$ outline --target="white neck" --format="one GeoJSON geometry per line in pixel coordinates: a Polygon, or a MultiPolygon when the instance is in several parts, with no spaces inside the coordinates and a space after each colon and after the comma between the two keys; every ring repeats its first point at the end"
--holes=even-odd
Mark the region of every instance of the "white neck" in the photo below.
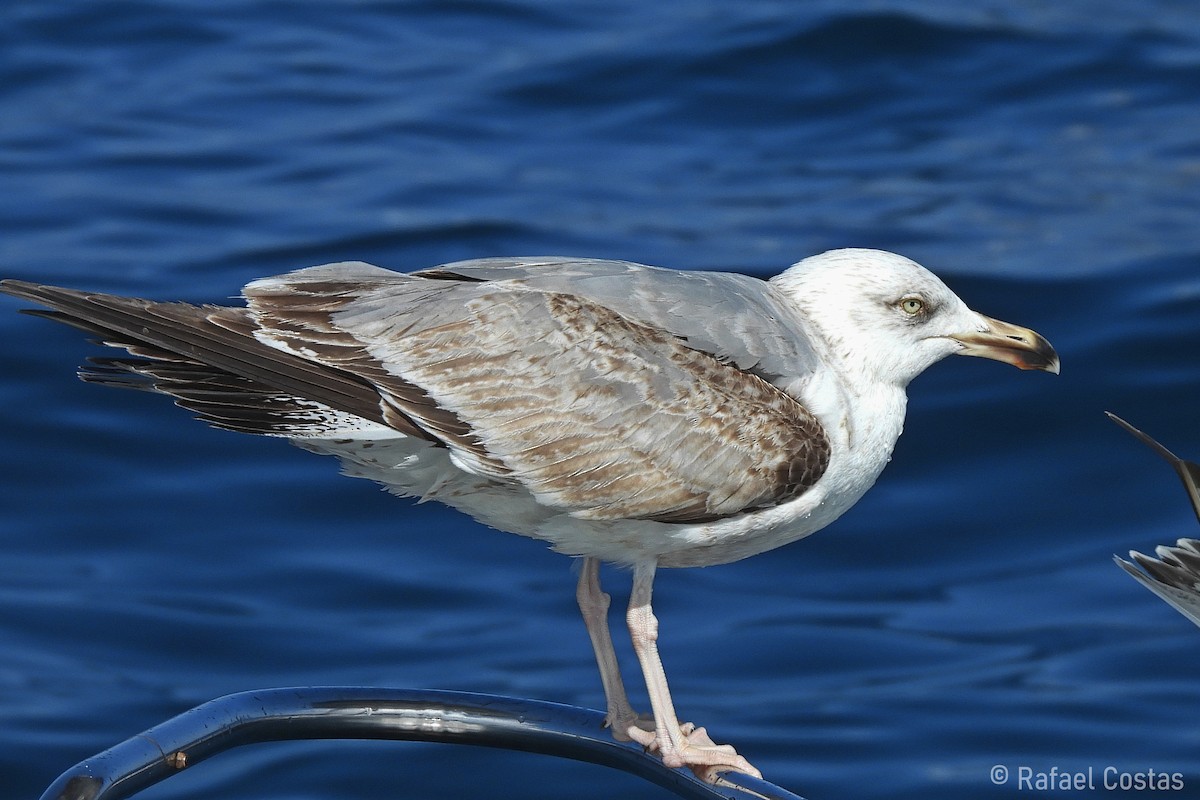
{"type": "Polygon", "coordinates": [[[825,429],[834,453],[827,471],[826,496],[840,507],[838,514],[852,506],[874,482],[890,459],[892,451],[903,429],[907,400],[905,387],[872,379],[855,365],[839,363],[793,388],[794,395],[817,416],[825,429]]]}

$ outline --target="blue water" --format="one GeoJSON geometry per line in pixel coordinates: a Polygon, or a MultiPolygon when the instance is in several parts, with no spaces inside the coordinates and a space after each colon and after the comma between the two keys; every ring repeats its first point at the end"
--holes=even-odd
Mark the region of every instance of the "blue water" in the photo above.
{"type": "MultiPolygon", "coordinates": [[[[680,712],[735,744],[772,780],[812,799],[1033,797],[1014,783],[992,786],[990,768],[1182,772],[1188,797],[1200,794],[1200,632],[1113,566],[1110,555],[1198,533],[1169,468],[1101,416],[1113,409],[1182,454],[1200,458],[1200,361],[1200,5],[1172,2],[612,2],[245,3],[44,0],[0,9],[0,271],[7,276],[162,298],[221,302],[251,278],[332,260],[361,259],[402,269],[495,254],[563,253],[769,274],[814,251],[849,245],[896,249],[935,269],[977,310],[1039,329],[1060,348],[1063,375],[1027,374],[977,359],[950,359],[913,383],[907,430],[881,483],[839,523],[811,539],[729,567],[660,573],[656,596],[664,655],[680,712]]],[[[569,562],[538,543],[486,530],[441,508],[397,500],[286,444],[205,429],[161,398],[83,386],[71,372],[91,350],[76,332],[23,316],[0,300],[0,449],[0,798],[35,797],[67,766],[212,696],[269,685],[362,684],[497,692],[599,707],[603,698],[574,600],[569,562]]],[[[243,749],[203,764],[145,795],[152,798],[665,797],[613,770],[528,755],[435,745],[302,743],[243,749]]],[[[621,604],[628,576],[604,576],[621,604]]]]}

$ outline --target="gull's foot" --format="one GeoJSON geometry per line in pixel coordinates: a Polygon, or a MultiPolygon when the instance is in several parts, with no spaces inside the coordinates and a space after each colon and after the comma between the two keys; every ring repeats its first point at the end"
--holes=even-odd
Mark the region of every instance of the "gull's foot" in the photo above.
{"type": "Polygon", "coordinates": [[[763,775],[729,745],[718,745],[709,737],[705,728],[684,722],[679,728],[678,742],[668,736],[665,746],[654,732],[635,727],[627,729],[631,739],[646,748],[648,752],[661,754],[664,764],[669,767],[676,768],[686,766],[700,779],[711,784],[716,782],[721,772],[731,770],[747,774],[760,779],[763,775]]]}

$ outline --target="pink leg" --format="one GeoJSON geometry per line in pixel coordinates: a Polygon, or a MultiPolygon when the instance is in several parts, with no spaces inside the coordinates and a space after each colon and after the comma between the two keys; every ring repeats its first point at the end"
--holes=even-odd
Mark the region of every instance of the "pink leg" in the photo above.
{"type": "Polygon", "coordinates": [[[680,727],[657,648],[658,622],[651,609],[652,586],[657,564],[652,561],[638,564],[635,568],[627,620],[633,644],[645,678],[655,721],[655,733],[632,728],[628,732],[634,740],[651,750],[657,750],[668,767],[688,766],[699,776],[711,782],[715,781],[719,768],[731,769],[761,778],[761,774],[730,746],[714,744],[705,731],[690,724],[680,727]]]}
{"type": "Polygon", "coordinates": [[[605,723],[618,741],[631,741],[630,728],[636,728],[643,732],[652,726],[652,721],[638,715],[631,706],[621,677],[608,623],[607,613],[610,603],[610,596],[601,590],[599,579],[599,559],[587,557],[583,561],[576,596],[595,654],[606,699],[607,709],[605,723]]]}

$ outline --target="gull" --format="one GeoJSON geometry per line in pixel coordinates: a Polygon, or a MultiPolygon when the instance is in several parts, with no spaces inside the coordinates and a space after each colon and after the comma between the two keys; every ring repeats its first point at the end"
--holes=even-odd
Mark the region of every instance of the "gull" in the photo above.
{"type": "Polygon", "coordinates": [[[2,291],[50,308],[31,312],[81,328],[129,355],[94,359],[79,375],[88,382],[158,391],[215,427],[287,438],[304,449],[339,457],[347,474],[376,480],[398,495],[443,502],[494,528],[533,537],[583,561],[575,593],[594,651],[607,703],[606,723],[617,740],[637,742],[673,768],[687,767],[711,782],[727,769],[762,777],[732,746],[715,744],[705,729],[678,720],[658,649],[659,625],[651,606],[652,582],[659,567],[698,567],[732,562],[788,544],[826,527],[859,500],[885,467],[903,426],[908,382],[951,353],[983,357],[1057,374],[1060,360],[1048,342],[1034,331],[976,314],[931,272],[903,256],[877,250],[841,249],[806,258],[767,281],[733,273],[680,271],[610,260],[571,258],[485,258],[403,274],[360,262],[329,264],[253,281],[243,289],[245,308],[157,302],[14,281],[0,283],[2,291]],[[638,715],[627,698],[608,626],[609,597],[599,583],[601,561],[632,569],[626,622],[649,695],[651,715],[638,715]]]}
{"type": "MultiPolygon", "coordinates": [[[[1134,551],[1128,553],[1134,564],[1114,555],[1114,561],[1140,583],[1200,627],[1200,540],[1192,538],[1179,538],[1175,546],[1159,545],[1155,550],[1157,558],[1134,551]]],[[[1106,412],[1108,417],[1152,449],[1171,465],[1181,480],[1198,519],[1200,519],[1200,464],[1182,459],[1155,440],[1116,415],[1106,412]]]]}

